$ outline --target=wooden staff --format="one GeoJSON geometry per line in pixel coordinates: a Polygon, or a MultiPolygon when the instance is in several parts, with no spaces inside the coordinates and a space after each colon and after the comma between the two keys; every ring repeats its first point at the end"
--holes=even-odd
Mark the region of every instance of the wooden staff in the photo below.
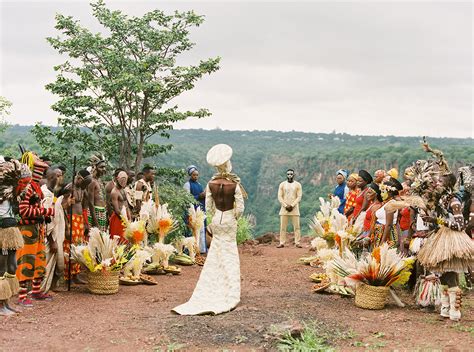
{"type": "MultiPolygon", "coordinates": [[[[70,291],[71,287],[71,257],[72,241],[72,237],[73,209],[73,204],[71,204],[69,208],[70,223],[69,230],[69,240],[70,242],[69,247],[69,251],[68,258],[69,256],[68,275],[68,291],[70,291]]],[[[76,170],[76,156],[74,156],[73,163],[72,185],[71,189],[71,193],[70,197],[74,197],[75,178],[76,170]]]]}

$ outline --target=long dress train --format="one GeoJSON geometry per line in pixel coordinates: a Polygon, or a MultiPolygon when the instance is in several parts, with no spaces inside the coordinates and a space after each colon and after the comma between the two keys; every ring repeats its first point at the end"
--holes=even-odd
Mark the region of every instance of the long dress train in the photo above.
{"type": "Polygon", "coordinates": [[[192,295],[188,302],[173,308],[174,312],[183,315],[218,314],[230,311],[237,306],[240,301],[240,264],[238,250],[236,241],[237,223],[237,218],[243,213],[244,203],[240,187],[237,185],[235,193],[235,205],[234,209],[223,212],[215,209],[215,204],[208,186],[206,190],[206,207],[211,214],[215,211],[211,226],[213,235],[213,239],[204,265],[199,279],[192,295]]]}

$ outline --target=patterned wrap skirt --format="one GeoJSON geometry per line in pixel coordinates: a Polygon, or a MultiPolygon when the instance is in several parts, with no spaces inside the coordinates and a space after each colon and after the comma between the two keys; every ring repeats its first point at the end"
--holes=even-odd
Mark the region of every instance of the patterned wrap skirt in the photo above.
{"type": "Polygon", "coordinates": [[[23,237],[24,242],[24,246],[16,252],[17,264],[17,269],[16,274],[19,281],[26,281],[44,277],[46,269],[45,237],[45,226],[42,224],[34,224],[30,225],[26,225],[18,226],[23,237]]]}
{"type": "MultiPolygon", "coordinates": [[[[83,244],[85,242],[84,233],[84,219],[83,215],[79,214],[72,214],[72,221],[69,226],[72,226],[72,243],[75,245],[83,244]]],[[[71,242],[69,233],[67,233],[64,240],[63,244],[64,260],[64,279],[67,280],[69,279],[69,258],[70,246],[71,242]]],[[[76,275],[80,273],[80,264],[76,263],[71,263],[71,276],[76,275]]],[[[67,219],[70,219],[69,214],[67,219]]]]}
{"type": "MultiPolygon", "coordinates": [[[[378,247],[382,244],[382,240],[385,229],[385,225],[379,223],[375,223],[374,229],[372,235],[371,233],[371,238],[372,248],[378,247]]],[[[394,247],[398,246],[398,242],[399,238],[398,229],[396,225],[391,225],[391,227],[389,237],[387,240],[390,246],[390,247],[394,247]]]]}

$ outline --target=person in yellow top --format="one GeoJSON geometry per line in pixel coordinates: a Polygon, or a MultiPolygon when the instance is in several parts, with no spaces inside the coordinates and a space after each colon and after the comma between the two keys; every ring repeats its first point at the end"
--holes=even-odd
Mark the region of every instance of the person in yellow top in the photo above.
{"type": "Polygon", "coordinates": [[[281,208],[279,213],[280,217],[280,242],[277,248],[283,248],[286,242],[286,238],[288,222],[291,219],[293,225],[293,229],[295,237],[295,247],[302,248],[300,241],[301,236],[300,227],[300,217],[299,206],[302,196],[302,187],[300,183],[294,180],[295,173],[293,169],[287,169],[287,180],[279,184],[278,199],[281,205],[281,208]]]}

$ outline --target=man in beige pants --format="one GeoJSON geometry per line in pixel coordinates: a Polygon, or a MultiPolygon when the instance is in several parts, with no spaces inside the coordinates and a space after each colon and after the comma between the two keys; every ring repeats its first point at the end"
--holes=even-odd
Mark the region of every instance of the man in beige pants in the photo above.
{"type": "Polygon", "coordinates": [[[278,197],[281,207],[279,214],[280,216],[280,243],[276,248],[280,248],[284,247],[286,240],[287,229],[289,218],[292,221],[295,238],[295,247],[302,248],[300,241],[301,236],[300,227],[300,217],[299,206],[302,196],[302,188],[300,183],[294,180],[294,169],[287,169],[287,181],[282,182],[279,186],[278,197]]]}

